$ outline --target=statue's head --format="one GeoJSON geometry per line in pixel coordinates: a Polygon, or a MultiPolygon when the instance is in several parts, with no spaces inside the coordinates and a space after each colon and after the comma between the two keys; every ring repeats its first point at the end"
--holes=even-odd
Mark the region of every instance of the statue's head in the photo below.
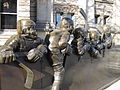
{"type": "Polygon", "coordinates": [[[106,33],[111,33],[111,31],[110,28],[111,30],[110,26],[106,25],[104,25],[103,28],[103,32],[106,33]]]}
{"type": "Polygon", "coordinates": [[[79,37],[83,38],[86,38],[87,36],[87,32],[83,29],[85,28],[78,27],[80,28],[75,28],[73,32],[74,36],[74,38],[79,38],[77,37],[81,38],[79,37]]]}
{"type": "Polygon", "coordinates": [[[17,31],[19,35],[23,34],[34,35],[38,35],[36,34],[35,25],[36,25],[35,22],[29,19],[22,19],[18,21],[17,24],[17,31]]]}
{"type": "Polygon", "coordinates": [[[72,31],[73,29],[73,20],[72,20],[69,18],[65,17],[61,19],[60,24],[60,28],[63,28],[69,31],[72,31]]]}
{"type": "Polygon", "coordinates": [[[91,40],[98,41],[100,38],[100,34],[96,31],[89,31],[89,36],[91,40]]]}

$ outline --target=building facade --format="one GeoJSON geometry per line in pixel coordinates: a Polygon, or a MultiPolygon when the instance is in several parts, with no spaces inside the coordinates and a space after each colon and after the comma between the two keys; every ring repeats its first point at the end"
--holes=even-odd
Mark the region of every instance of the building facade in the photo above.
{"type": "MultiPolygon", "coordinates": [[[[11,32],[11,33],[16,31],[16,22],[21,19],[31,19],[35,21],[36,23],[36,30],[37,28],[38,32],[43,32],[49,24],[50,28],[54,28],[59,26],[59,22],[61,18],[65,16],[66,17],[72,18],[75,24],[75,27],[79,25],[85,25],[85,23],[90,26],[92,25],[94,26],[98,26],[102,28],[105,25],[110,25],[114,31],[115,30],[119,30],[119,11],[119,5],[120,1],[118,0],[1,0],[0,3],[0,29],[2,33],[3,33],[2,31],[7,32],[11,32]],[[81,7],[84,12],[85,12],[87,17],[86,21],[85,20],[84,16],[80,13],[81,7]],[[112,27],[117,27],[115,28],[112,27]]],[[[40,36],[45,36],[43,35],[45,34],[41,33],[40,36]]]]}
{"type": "MultiPolygon", "coordinates": [[[[74,1],[68,0],[13,0],[1,0],[0,3],[0,29],[16,29],[16,22],[21,19],[26,19],[26,18],[34,20],[37,24],[37,28],[40,29],[46,28],[43,26],[47,24],[45,23],[49,23],[52,26],[56,25],[57,26],[61,17],[66,16],[70,18],[77,15],[79,16],[79,9],[82,8],[86,11],[86,2],[87,0],[81,2],[81,0],[72,0],[74,1]]],[[[93,1],[95,0],[90,0],[93,1]]],[[[79,18],[81,18],[80,16],[79,18]]],[[[93,10],[94,12],[94,9],[93,10]]]]}
{"type": "Polygon", "coordinates": [[[113,33],[114,35],[112,36],[114,36],[113,40],[115,44],[116,45],[120,45],[120,24],[119,20],[120,14],[119,15],[120,11],[119,12],[120,6],[119,8],[120,1],[118,0],[95,0],[95,24],[102,28],[105,26],[103,25],[108,25],[113,33]]]}

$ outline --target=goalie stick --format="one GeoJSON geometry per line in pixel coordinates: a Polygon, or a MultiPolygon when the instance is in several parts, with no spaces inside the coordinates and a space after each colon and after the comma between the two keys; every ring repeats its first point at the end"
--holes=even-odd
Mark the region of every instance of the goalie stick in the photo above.
{"type": "Polygon", "coordinates": [[[19,60],[15,60],[17,61],[19,66],[23,68],[27,73],[26,81],[25,82],[24,86],[29,89],[31,88],[33,83],[34,77],[34,75],[31,69],[29,68],[20,61],[19,60]]]}

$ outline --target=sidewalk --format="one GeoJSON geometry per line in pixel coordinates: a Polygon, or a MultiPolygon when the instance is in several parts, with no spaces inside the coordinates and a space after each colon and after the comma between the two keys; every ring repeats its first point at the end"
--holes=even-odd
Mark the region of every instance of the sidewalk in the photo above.
{"type": "MultiPolygon", "coordinates": [[[[118,79],[120,74],[115,71],[117,70],[112,70],[114,69],[116,69],[119,65],[120,64],[119,60],[120,56],[119,47],[118,48],[114,48],[107,50],[106,51],[105,57],[98,59],[93,59],[91,64],[91,61],[89,55],[84,55],[84,57],[79,61],[81,62],[77,62],[77,58],[74,56],[68,57],[67,59],[66,66],[66,70],[65,77],[62,90],[105,90],[105,89],[107,90],[107,88],[114,83],[118,80],[120,80],[120,79],[118,79]],[[107,87],[103,88],[101,87],[103,87],[108,84],[110,84],[107,87]],[[112,69],[110,68],[108,67],[112,65],[112,69]],[[113,67],[114,64],[115,67],[113,67]],[[111,83],[112,81],[113,83],[111,83]]],[[[120,88],[118,89],[108,89],[111,90],[120,90],[120,88]]],[[[117,69],[118,72],[120,69],[119,70],[117,69]]]]}
{"type": "Polygon", "coordinates": [[[120,90],[120,80],[116,82],[106,89],[104,90],[120,90]]]}
{"type": "Polygon", "coordinates": [[[117,78],[109,83],[108,83],[97,90],[120,90],[120,77],[117,78]]]}

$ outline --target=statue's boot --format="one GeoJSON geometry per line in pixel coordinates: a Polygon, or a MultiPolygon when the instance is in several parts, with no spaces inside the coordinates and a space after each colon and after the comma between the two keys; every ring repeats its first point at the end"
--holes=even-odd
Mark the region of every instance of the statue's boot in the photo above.
{"type": "Polygon", "coordinates": [[[60,87],[62,83],[65,70],[64,69],[62,65],[63,64],[59,64],[59,65],[54,66],[54,81],[52,87],[52,89],[50,90],[60,90],[60,87]]]}

